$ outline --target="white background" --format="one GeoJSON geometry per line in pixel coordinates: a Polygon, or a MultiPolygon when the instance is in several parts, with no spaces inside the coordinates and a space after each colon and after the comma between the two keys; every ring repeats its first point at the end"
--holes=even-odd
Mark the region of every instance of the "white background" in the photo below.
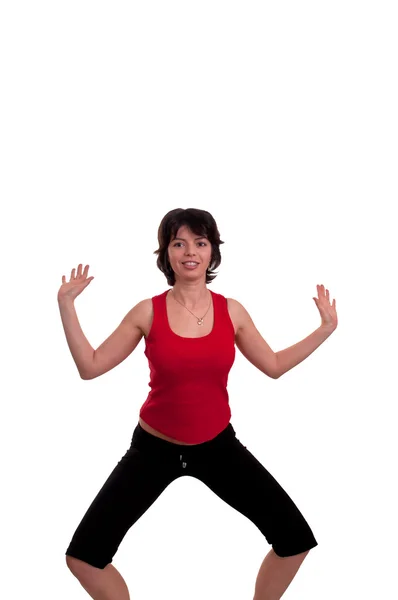
{"type": "MultiPolygon", "coordinates": [[[[392,215],[397,199],[397,22],[394,2],[207,2],[48,2],[3,2],[0,15],[1,88],[2,312],[2,551],[2,588],[9,598],[74,599],[90,597],[66,567],[64,552],[86,509],[127,448],[147,394],[149,375],[143,340],[126,362],[94,381],[81,381],[67,346],[56,299],[62,276],[82,262],[95,278],[75,303],[80,323],[93,348],[100,346],[134,304],[169,288],[156,266],[157,230],[163,215],[171,209],[194,207],[212,212],[223,240],[221,265],[210,289],[241,301],[275,352],[298,342],[319,326],[320,316],[313,300],[317,284],[323,283],[337,301],[339,328],[311,357],[274,382],[237,354],[228,385],[233,424],[238,437],[287,490],[309,522],[319,543],[307,558],[284,597],[299,600],[397,598],[396,439],[396,223],[392,215]]],[[[113,561],[128,583],[132,600],[167,599],[252,600],[258,568],[270,548],[255,526],[194,478],[185,477],[172,484],[126,535],[113,561]]]]}

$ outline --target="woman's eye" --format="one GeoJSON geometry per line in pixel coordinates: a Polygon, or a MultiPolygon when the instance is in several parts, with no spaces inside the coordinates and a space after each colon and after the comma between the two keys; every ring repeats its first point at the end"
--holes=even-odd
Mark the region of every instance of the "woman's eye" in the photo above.
{"type": "MultiPolygon", "coordinates": [[[[178,245],[179,244],[183,244],[180,242],[178,242],[174,244],[174,247],[178,245]]],[[[199,244],[203,244],[204,246],[208,245],[204,242],[200,242],[199,244]]]]}

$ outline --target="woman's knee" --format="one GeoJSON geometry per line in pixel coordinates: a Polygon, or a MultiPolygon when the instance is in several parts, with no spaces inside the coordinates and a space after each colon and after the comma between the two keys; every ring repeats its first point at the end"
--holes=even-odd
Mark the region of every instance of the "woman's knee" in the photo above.
{"type": "Polygon", "coordinates": [[[95,577],[98,572],[102,570],[86,562],[72,556],[66,555],[66,563],[71,572],[79,579],[82,578],[86,579],[91,577],[95,577]]]}
{"type": "Polygon", "coordinates": [[[297,561],[303,561],[309,553],[311,549],[301,552],[289,553],[278,550],[280,549],[276,550],[273,547],[273,551],[278,558],[285,559],[291,559],[297,561]]]}

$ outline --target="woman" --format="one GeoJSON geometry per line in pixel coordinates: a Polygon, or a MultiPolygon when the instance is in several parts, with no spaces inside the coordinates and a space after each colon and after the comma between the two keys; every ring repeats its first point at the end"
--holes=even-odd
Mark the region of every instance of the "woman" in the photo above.
{"type": "Polygon", "coordinates": [[[314,298],[322,319],[321,326],[303,341],[275,354],[257,330],[245,308],[235,300],[209,290],[206,286],[215,278],[214,271],[221,263],[220,247],[222,243],[215,220],[209,212],[196,209],[175,209],[165,215],[158,230],[157,266],[164,274],[171,289],[138,303],[125,317],[109,338],[95,352],[81,330],[73,304],[75,297],[93,280],[88,276],[88,266],[72,270],[70,282],[63,276],[58,298],[62,321],[70,350],[82,379],[93,379],[115,367],[129,356],[143,337],[150,370],[150,391],[140,410],[139,421],[133,433],[130,447],[114,469],[93,501],[76,530],[66,552],[67,565],[88,593],[95,599],[129,600],[129,593],[124,579],[111,563],[120,544],[128,530],[156,500],[170,483],[185,475],[198,478],[222,499],[253,522],[272,547],[262,563],[255,584],[254,600],[278,600],[290,583],[308,552],[318,544],[310,527],[292,500],[272,476],[238,439],[232,426],[227,387],[228,374],[234,362],[236,345],[246,358],[266,375],[275,379],[302,361],[318,347],[337,327],[336,303],[329,303],[329,291],[318,285],[318,298],[314,298]]]}

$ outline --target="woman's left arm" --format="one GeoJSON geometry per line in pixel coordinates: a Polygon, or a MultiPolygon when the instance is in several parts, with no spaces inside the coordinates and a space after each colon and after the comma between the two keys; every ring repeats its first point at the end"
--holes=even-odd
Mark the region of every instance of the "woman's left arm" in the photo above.
{"type": "Polygon", "coordinates": [[[276,363],[277,367],[276,378],[278,378],[285,373],[300,363],[316,350],[335,330],[338,323],[335,298],[330,305],[329,289],[325,289],[323,285],[317,285],[318,294],[318,298],[313,298],[320,313],[322,321],[320,327],[303,340],[283,350],[276,352],[276,363]]]}

